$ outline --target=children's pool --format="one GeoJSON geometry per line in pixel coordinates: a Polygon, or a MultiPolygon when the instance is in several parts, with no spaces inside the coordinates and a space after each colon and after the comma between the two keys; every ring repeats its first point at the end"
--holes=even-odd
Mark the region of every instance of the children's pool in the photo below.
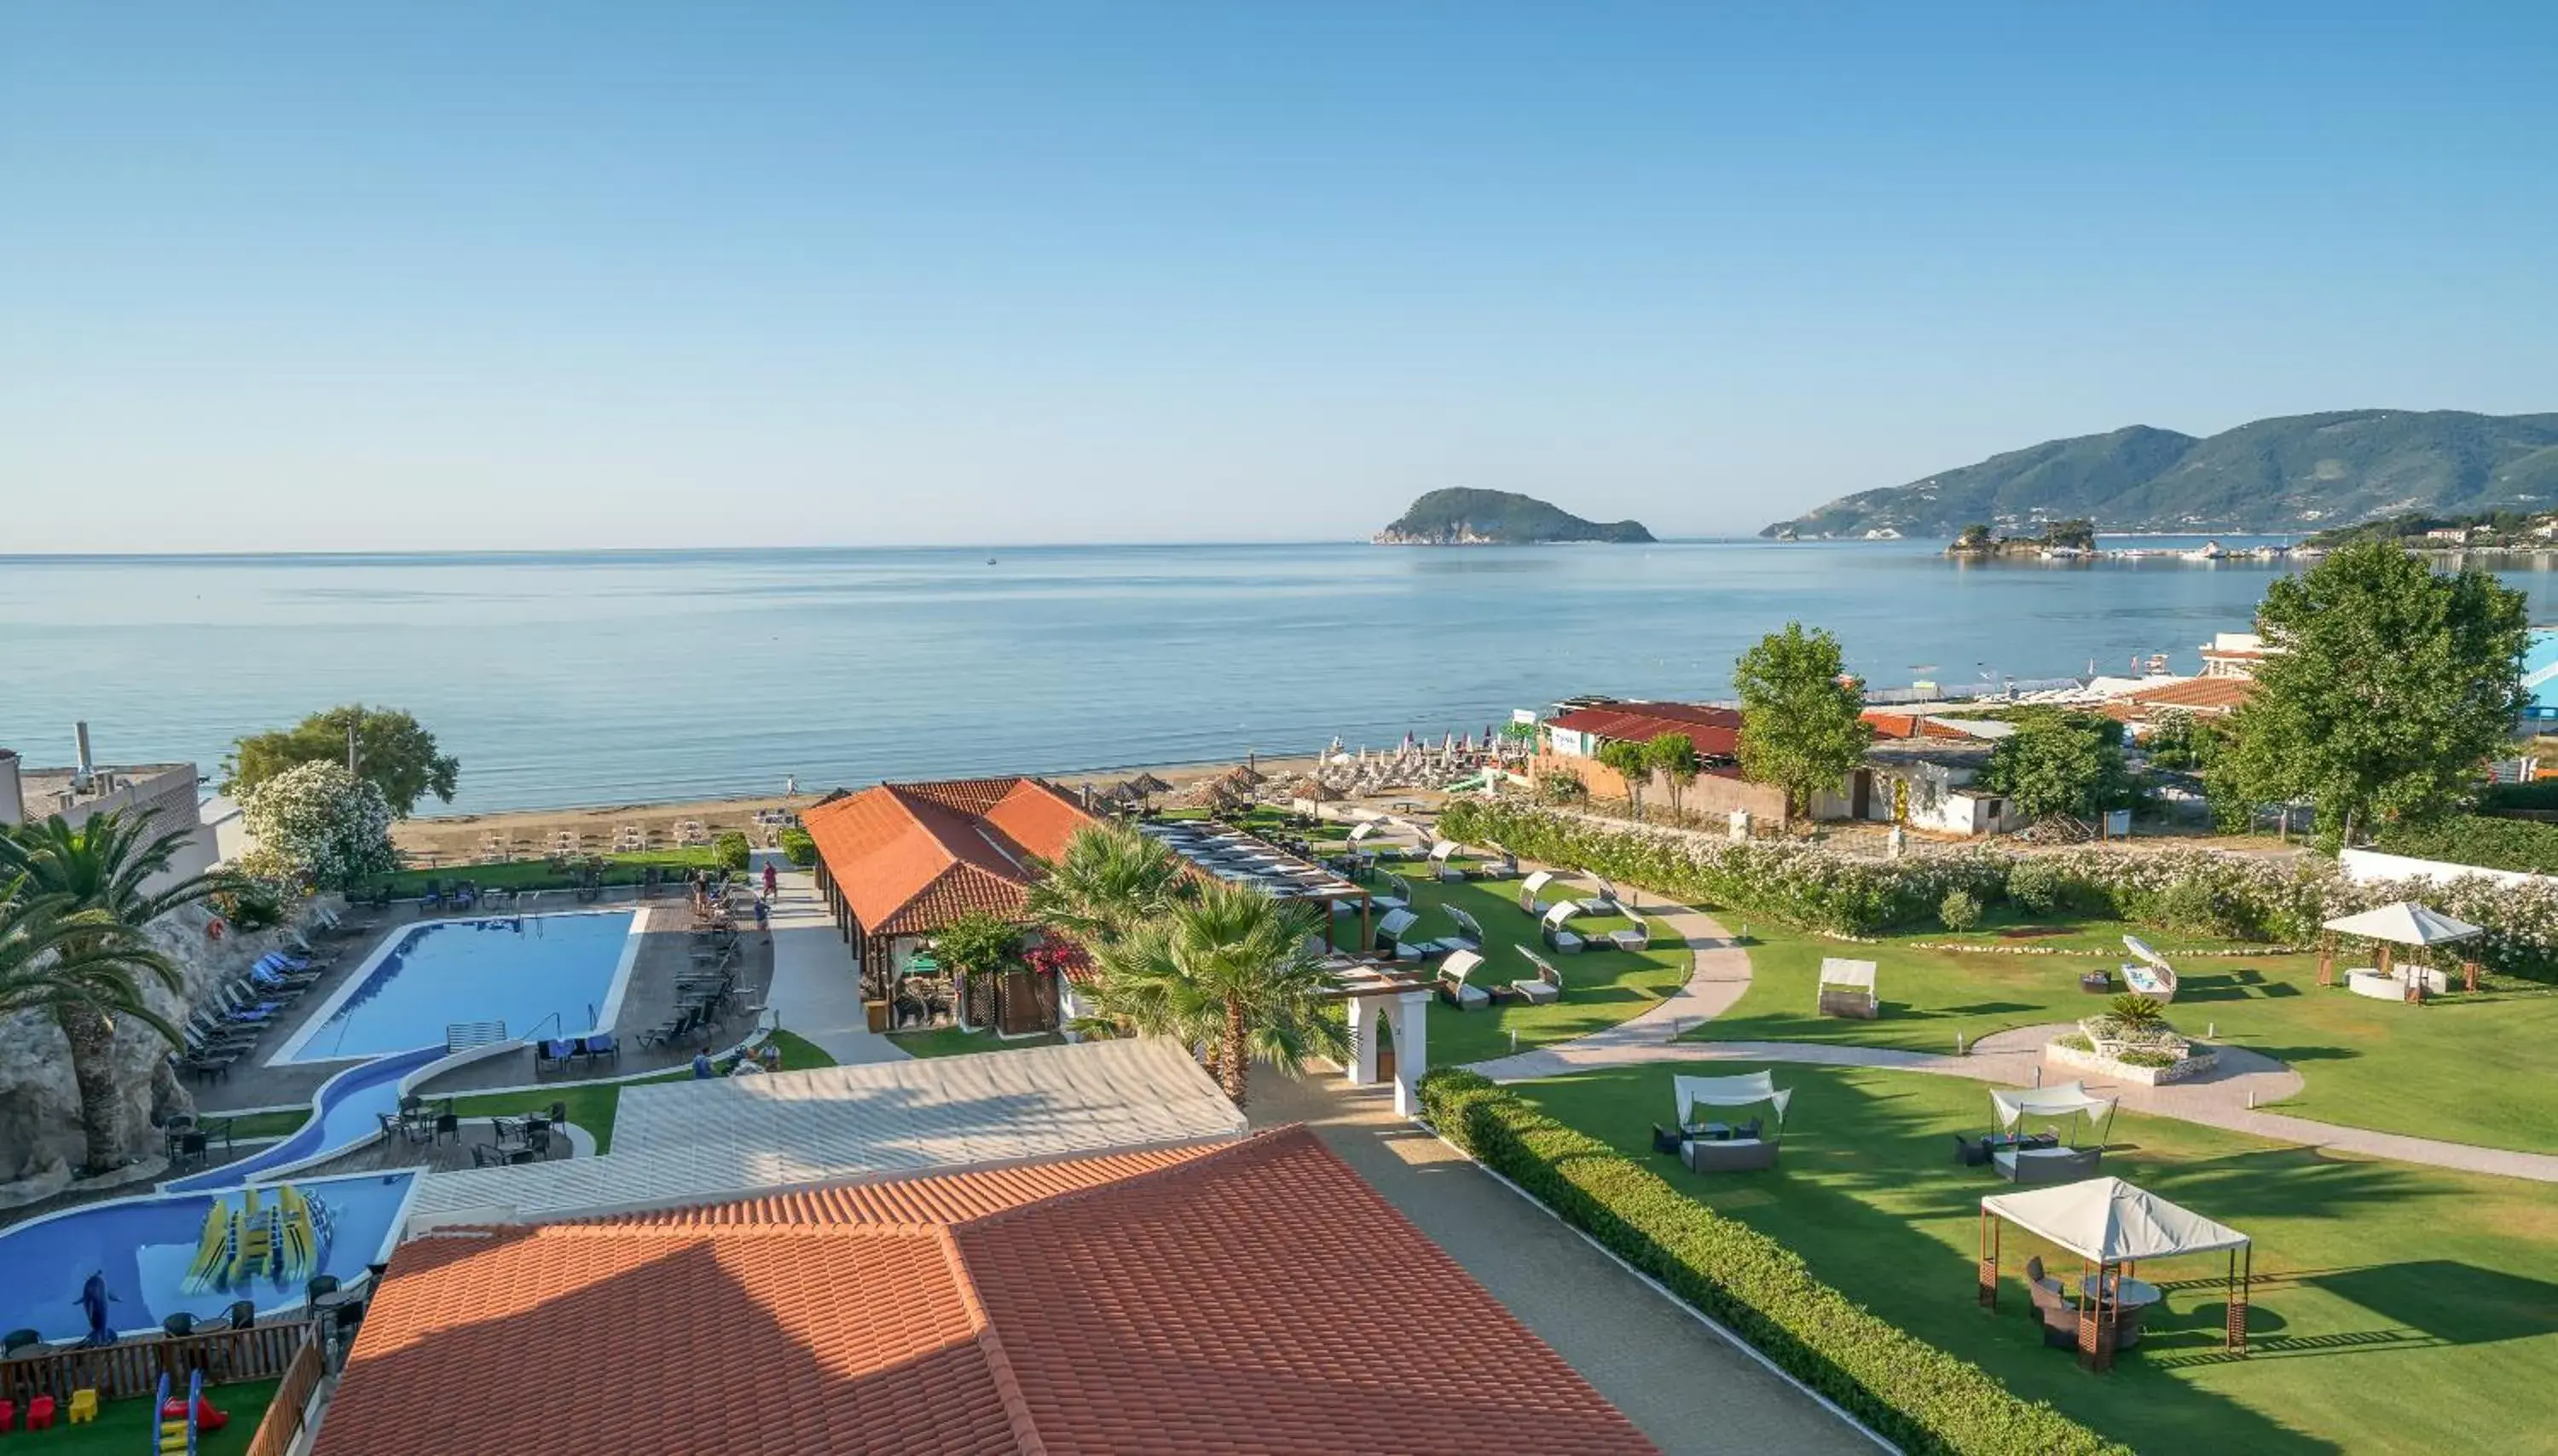
{"type": "Polygon", "coordinates": [[[501,1021],[508,1037],[572,1036],[612,1026],[640,941],[642,918],[631,909],[429,921],[387,943],[306,1021],[269,1064],[343,1061],[446,1043],[448,1025],[501,1021]]]}
{"type": "MultiPolygon", "coordinates": [[[[120,1334],[156,1333],[167,1316],[182,1311],[213,1320],[239,1299],[251,1300],[262,1315],[302,1302],[308,1278],[323,1272],[348,1282],[389,1255],[417,1173],[405,1171],[289,1182],[315,1209],[309,1222],[322,1229],[315,1251],[255,1271],[227,1271],[190,1286],[190,1274],[199,1264],[208,1215],[217,1205],[236,1213],[245,1201],[241,1188],[184,1196],[151,1196],[80,1207],[0,1231],[0,1329],[35,1328],[49,1342],[80,1339],[90,1331],[81,1296],[91,1274],[102,1276],[109,1299],[108,1324],[120,1334]]],[[[259,1188],[262,1209],[276,1206],[276,1185],[259,1188]]]]}

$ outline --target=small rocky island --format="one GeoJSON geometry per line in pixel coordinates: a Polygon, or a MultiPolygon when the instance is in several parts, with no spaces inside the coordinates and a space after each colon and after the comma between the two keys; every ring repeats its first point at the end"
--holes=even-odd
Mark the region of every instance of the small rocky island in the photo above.
{"type": "Polygon", "coordinates": [[[1575,516],[1545,501],[1518,493],[1480,489],[1448,488],[1424,493],[1400,517],[1371,538],[1379,545],[1491,545],[1581,542],[1614,543],[1649,543],[1655,539],[1641,523],[1630,520],[1602,524],[1575,516]]]}
{"type": "Polygon", "coordinates": [[[2036,558],[2092,556],[2096,551],[2094,526],[2086,519],[2045,522],[2040,536],[2013,534],[1996,538],[1986,523],[1966,526],[1944,553],[1949,557],[1982,557],[2019,556],[2036,558]]]}

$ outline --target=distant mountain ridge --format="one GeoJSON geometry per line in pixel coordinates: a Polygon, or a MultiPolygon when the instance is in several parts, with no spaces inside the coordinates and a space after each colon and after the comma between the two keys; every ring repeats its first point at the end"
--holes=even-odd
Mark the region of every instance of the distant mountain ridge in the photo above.
{"type": "Polygon", "coordinates": [[[2412,512],[2465,513],[2547,510],[2558,503],[2558,414],[2495,416],[2454,411],[2363,410],[2264,419],[2204,439],[2143,425],[2037,445],[1906,484],[1854,493],[1763,530],[1761,536],[1833,539],[1884,536],[1952,536],[1974,522],[2018,532],[2053,518],[2087,518],[2104,531],[2264,532],[2315,530],[2412,512]]]}
{"type": "Polygon", "coordinates": [[[1542,500],[1512,492],[1464,488],[1445,488],[1428,492],[1416,499],[1404,514],[1371,538],[1378,545],[1461,545],[1568,542],[1646,543],[1655,539],[1639,522],[1629,520],[1603,524],[1578,517],[1542,500]]]}

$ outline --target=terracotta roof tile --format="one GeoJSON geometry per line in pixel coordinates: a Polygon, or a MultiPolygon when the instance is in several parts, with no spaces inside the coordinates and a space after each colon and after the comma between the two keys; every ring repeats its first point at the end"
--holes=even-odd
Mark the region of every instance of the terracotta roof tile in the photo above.
{"type": "Polygon", "coordinates": [[[1136,1456],[1252,1451],[1272,1456],[1521,1451],[1580,1456],[1653,1451],[1629,1422],[1303,1127],[1209,1150],[1106,1156],[590,1223],[441,1234],[403,1246],[374,1301],[320,1431],[315,1456],[415,1456],[463,1450],[495,1456],[592,1450],[646,1456],[734,1449],[930,1456],[1136,1456]],[[1343,1313],[1393,1310],[1392,1320],[1343,1313]]]}
{"type": "Polygon", "coordinates": [[[970,910],[1011,917],[1020,915],[1032,858],[1056,858],[1076,827],[1091,821],[1071,801],[1034,779],[1012,777],[911,784],[883,784],[807,810],[801,818],[833,879],[867,931],[891,934],[924,933],[942,928],[970,910]]]}
{"type": "Polygon", "coordinates": [[[2129,695],[2131,702],[2149,710],[2180,708],[2207,714],[2229,712],[2246,703],[2256,691],[2255,681],[2244,677],[2197,677],[2180,682],[2136,691],[2129,695]]]}
{"type": "Polygon", "coordinates": [[[1664,733],[1685,733],[1699,754],[1710,757],[1733,757],[1739,750],[1742,716],[1736,711],[1712,706],[1669,703],[1621,703],[1577,710],[1548,721],[1548,726],[1620,740],[1647,741],[1664,733]]]}

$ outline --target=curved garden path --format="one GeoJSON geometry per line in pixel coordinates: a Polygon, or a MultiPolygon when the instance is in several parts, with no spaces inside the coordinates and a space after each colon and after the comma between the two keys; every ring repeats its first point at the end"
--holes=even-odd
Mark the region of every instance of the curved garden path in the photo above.
{"type": "MultiPolygon", "coordinates": [[[[1473,1064],[1474,1069],[1498,1082],[1523,1081],[1597,1068],[1671,1062],[1731,1061],[1861,1067],[1963,1077],[2000,1085],[2031,1086],[2044,1067],[2041,1046],[2066,1026],[2057,1023],[2011,1029],[1980,1039],[1966,1055],[1949,1055],[1881,1048],[1770,1041],[1681,1041],[1679,1033],[1734,1006],[1753,979],[1748,955],[1721,925],[1700,911],[1661,902],[1640,908],[1681,935],[1696,960],[1690,981],[1670,997],[1628,1020],[1575,1039],[1473,1064]]],[[[2259,1110],[2252,1104],[2281,1100],[2302,1090],[2303,1078],[2285,1063],[2249,1050],[2224,1046],[2213,1074],[2192,1082],[2153,1088],[2128,1084],[2107,1088],[2130,1110],[2320,1149],[2558,1184],[2558,1155],[2501,1149],[2340,1125],[2259,1110]]],[[[2069,1073],[2056,1068],[2047,1080],[2064,1081],[2069,1073]]]]}

